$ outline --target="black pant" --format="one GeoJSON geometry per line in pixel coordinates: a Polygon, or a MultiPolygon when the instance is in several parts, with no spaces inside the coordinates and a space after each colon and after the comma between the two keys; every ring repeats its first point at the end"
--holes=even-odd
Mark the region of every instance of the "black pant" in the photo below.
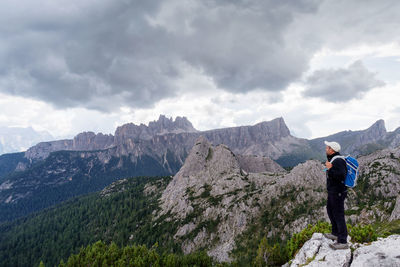
{"type": "Polygon", "coordinates": [[[332,234],[338,237],[338,243],[347,243],[347,235],[348,235],[344,212],[344,201],[347,196],[347,192],[338,193],[332,192],[328,192],[327,208],[327,212],[332,226],[332,234]]]}

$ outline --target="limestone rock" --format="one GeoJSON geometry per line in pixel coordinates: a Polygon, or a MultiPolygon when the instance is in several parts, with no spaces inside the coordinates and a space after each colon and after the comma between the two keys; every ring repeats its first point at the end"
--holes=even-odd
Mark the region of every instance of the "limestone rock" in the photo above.
{"type": "Polygon", "coordinates": [[[31,160],[34,159],[43,159],[47,158],[50,153],[56,151],[66,150],[70,150],[72,148],[73,140],[57,140],[59,141],[43,142],[42,142],[28,149],[25,153],[25,157],[31,160]]]}
{"type": "Polygon", "coordinates": [[[392,221],[400,219],[400,197],[399,195],[396,199],[396,201],[395,206],[389,219],[389,221],[392,221]]]}
{"type": "Polygon", "coordinates": [[[376,241],[369,244],[349,244],[354,250],[353,254],[350,249],[340,250],[334,250],[328,246],[334,242],[326,238],[320,233],[314,233],[311,239],[305,243],[296,255],[294,259],[285,265],[286,266],[294,267],[301,266],[345,266],[364,267],[387,266],[400,266],[400,235],[393,235],[386,238],[380,238],[376,241]]]}
{"type": "Polygon", "coordinates": [[[373,242],[369,245],[363,245],[359,248],[354,251],[353,260],[351,266],[358,267],[364,267],[387,266],[400,266],[400,235],[393,235],[386,238],[373,242]]]}
{"type": "Polygon", "coordinates": [[[175,122],[172,118],[168,119],[164,115],[160,115],[158,120],[150,122],[148,126],[144,125],[145,124],[136,125],[132,123],[125,124],[117,128],[115,134],[115,143],[120,144],[124,143],[127,138],[131,139],[135,141],[140,140],[151,140],[154,136],[159,135],[170,133],[174,133],[193,132],[197,132],[197,131],[186,117],[176,117],[175,122]]]}
{"type": "MultiPolygon", "coordinates": [[[[277,167],[266,158],[250,156],[249,157],[237,156],[225,145],[213,146],[205,137],[200,136],[196,141],[183,166],[168,185],[160,199],[161,210],[156,219],[164,215],[170,216],[167,220],[182,221],[194,212],[198,215],[192,221],[177,229],[174,238],[182,241],[182,250],[188,253],[200,248],[206,243],[215,245],[208,247],[208,254],[220,261],[231,261],[229,254],[236,245],[235,238],[246,230],[248,225],[252,219],[259,215],[260,207],[264,207],[273,199],[279,199],[281,195],[294,189],[300,191],[295,201],[285,206],[285,212],[289,212],[308,201],[311,195],[319,201],[326,196],[321,193],[325,183],[325,176],[322,164],[317,161],[309,161],[296,167],[289,173],[277,167]],[[195,230],[199,224],[204,226],[204,222],[213,222],[217,227],[211,232],[207,229],[198,229],[196,238],[189,240],[184,237],[195,230]],[[279,172],[264,172],[275,167],[279,172]],[[241,171],[243,166],[249,173],[241,171]],[[263,171],[259,173],[250,171],[263,171]],[[319,192],[314,192],[317,187],[319,192]]],[[[304,220],[296,226],[304,227],[303,222],[313,222],[316,218],[312,220],[304,220]]],[[[291,223],[288,232],[298,228],[291,223]]]]}
{"type": "Polygon", "coordinates": [[[252,155],[237,155],[237,157],[239,161],[240,166],[245,172],[249,173],[274,172],[272,173],[279,172],[285,172],[285,170],[278,164],[270,158],[268,157],[252,155]]]}
{"type": "Polygon", "coordinates": [[[306,266],[330,266],[334,267],[343,266],[348,266],[351,258],[351,252],[350,248],[343,250],[334,250],[328,246],[333,243],[333,241],[324,237],[322,233],[314,233],[311,239],[306,242],[296,255],[289,266],[291,267],[306,266]]]}

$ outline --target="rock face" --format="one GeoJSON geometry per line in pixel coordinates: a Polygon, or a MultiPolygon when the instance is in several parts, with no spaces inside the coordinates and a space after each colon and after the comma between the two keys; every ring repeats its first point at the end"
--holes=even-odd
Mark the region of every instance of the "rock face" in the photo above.
{"type": "MultiPolygon", "coordinates": [[[[205,247],[209,254],[219,261],[230,261],[229,253],[235,248],[237,237],[246,230],[252,220],[259,217],[262,210],[267,210],[271,217],[265,218],[274,222],[264,227],[268,236],[279,236],[283,239],[288,235],[298,232],[319,220],[329,221],[326,212],[326,178],[320,161],[308,161],[295,167],[289,173],[273,165],[271,169],[267,168],[269,160],[259,157],[237,155],[225,145],[214,146],[204,137],[200,137],[186,159],[185,163],[169,184],[160,199],[160,212],[156,219],[162,217],[167,221],[176,222],[179,226],[174,235],[177,242],[182,244],[182,250],[186,253],[205,247]]],[[[354,224],[361,222],[371,222],[388,219],[396,198],[400,192],[400,175],[397,170],[400,169],[400,148],[379,151],[367,156],[359,158],[360,166],[360,185],[354,190],[364,190],[360,198],[351,190],[345,204],[346,210],[356,211],[346,218],[354,224]],[[371,198],[377,198],[373,206],[369,205],[371,198]],[[361,205],[363,210],[357,206],[361,205]]],[[[349,260],[349,254],[340,256],[342,262],[349,260]]],[[[321,260],[325,254],[321,239],[321,260]]],[[[396,207],[392,215],[396,216],[396,207]]],[[[340,257],[335,254],[334,258],[340,257]]]]}
{"type": "Polygon", "coordinates": [[[396,170],[400,170],[400,147],[395,149],[387,149],[381,150],[358,159],[360,166],[359,172],[362,177],[368,177],[369,184],[377,186],[371,186],[371,190],[374,190],[376,195],[380,194],[385,197],[397,197],[400,192],[400,173],[396,170]]]}
{"type": "Polygon", "coordinates": [[[320,233],[314,233],[311,239],[307,241],[299,251],[291,262],[285,265],[286,266],[294,267],[303,266],[330,266],[334,267],[341,266],[346,267],[350,266],[359,267],[392,266],[400,266],[400,235],[393,235],[386,238],[380,238],[379,240],[366,245],[354,244],[348,243],[356,250],[352,253],[350,249],[340,250],[333,250],[328,245],[334,242],[326,238],[320,233]]]}
{"type": "Polygon", "coordinates": [[[84,132],[79,134],[73,139],[72,146],[72,150],[92,151],[93,150],[102,150],[113,146],[114,144],[114,137],[111,135],[105,135],[101,133],[97,134],[96,134],[92,132],[84,132]]]}
{"type": "Polygon", "coordinates": [[[389,148],[395,148],[400,145],[400,128],[399,128],[392,132],[387,132],[385,127],[385,123],[383,120],[379,120],[371,126],[365,130],[355,131],[345,131],[341,132],[328,136],[320,138],[313,139],[309,141],[310,145],[315,150],[319,149],[324,146],[323,140],[336,141],[340,143],[342,147],[341,154],[350,154],[354,156],[364,155],[371,153],[380,149],[389,148]]]}
{"type": "Polygon", "coordinates": [[[26,151],[25,157],[31,160],[38,159],[46,159],[51,152],[66,150],[75,151],[84,151],[103,150],[112,147],[114,144],[114,137],[111,135],[105,135],[101,133],[97,134],[90,132],[84,132],[75,136],[73,140],[63,140],[48,142],[42,142],[31,148],[26,151]]]}
{"type": "Polygon", "coordinates": [[[343,250],[334,250],[328,245],[335,243],[331,240],[326,238],[320,233],[314,233],[311,239],[306,242],[296,255],[295,257],[288,266],[292,267],[305,266],[318,266],[345,267],[349,266],[351,258],[351,252],[350,248],[343,250]]]}
{"type": "Polygon", "coordinates": [[[42,142],[28,149],[25,153],[25,157],[29,159],[29,160],[38,159],[43,159],[47,157],[51,152],[65,150],[70,150],[72,149],[73,141],[71,140],[58,140],[56,141],[46,142],[42,142]]]}
{"type": "Polygon", "coordinates": [[[237,155],[237,158],[239,162],[240,166],[245,172],[250,173],[272,172],[284,172],[284,169],[278,164],[274,161],[272,160],[268,157],[252,155],[237,155]]]}
{"type": "Polygon", "coordinates": [[[389,221],[392,221],[400,219],[400,195],[399,195],[396,200],[395,206],[389,219],[389,221]]]}
{"type": "Polygon", "coordinates": [[[186,132],[197,132],[197,131],[186,117],[176,117],[175,121],[172,120],[172,118],[168,119],[164,115],[160,115],[158,121],[154,121],[150,122],[148,126],[143,124],[137,125],[130,123],[124,125],[117,128],[115,134],[115,145],[122,144],[127,139],[131,139],[135,141],[142,140],[151,140],[154,136],[172,133],[176,134],[186,132]]]}
{"type": "MultiPolygon", "coordinates": [[[[260,209],[269,203],[273,198],[277,198],[299,184],[306,184],[302,189],[302,193],[298,195],[298,202],[304,201],[316,185],[323,187],[324,181],[321,162],[311,161],[294,168],[288,175],[284,170],[273,164],[266,158],[237,156],[225,145],[212,146],[206,138],[201,136],[196,141],[195,145],[186,159],[185,163],[166,188],[160,199],[161,210],[157,218],[165,216],[167,221],[187,222],[176,231],[175,239],[182,242],[182,249],[186,254],[200,248],[207,248],[209,254],[220,261],[231,261],[229,254],[235,246],[235,238],[245,230],[252,219],[259,215],[260,209]],[[205,227],[212,224],[216,227],[205,227]],[[210,248],[210,243],[214,244],[210,248]],[[247,169],[247,173],[243,168],[247,169]]],[[[296,227],[288,223],[289,228],[294,231],[300,227],[304,227],[309,221],[300,219],[301,223],[295,221],[296,227]]],[[[285,208],[289,210],[295,207],[296,201],[289,205],[285,208]]],[[[314,194],[322,198],[322,194],[317,192],[314,194]]]]}
{"type": "Polygon", "coordinates": [[[148,141],[156,136],[170,133],[197,132],[197,131],[187,119],[186,117],[177,117],[174,122],[171,117],[170,120],[161,114],[158,121],[149,122],[149,126],[143,125],[145,124],[137,125],[131,123],[121,126],[116,129],[115,136],[111,135],[105,135],[101,133],[97,134],[90,132],[84,132],[79,134],[72,140],[63,140],[48,142],[43,142],[27,150],[25,157],[32,160],[46,158],[51,152],[63,150],[80,151],[85,151],[102,150],[118,146],[123,146],[135,142],[139,140],[144,141],[148,141]]]}

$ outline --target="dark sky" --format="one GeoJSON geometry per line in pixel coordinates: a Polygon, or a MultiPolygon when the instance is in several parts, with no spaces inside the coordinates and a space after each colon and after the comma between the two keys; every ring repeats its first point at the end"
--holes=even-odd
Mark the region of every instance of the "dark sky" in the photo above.
{"type": "MultiPolygon", "coordinates": [[[[200,91],[209,93],[209,103],[203,105],[213,105],[215,98],[224,94],[230,97],[241,96],[249,98],[260,94],[269,95],[263,103],[273,106],[285,103],[289,87],[297,83],[301,88],[297,103],[307,103],[316,99],[323,102],[343,105],[355,99],[361,99],[374,89],[392,85],[398,82],[385,79],[386,67],[398,54],[396,49],[384,56],[375,54],[385,46],[399,47],[399,23],[400,1],[253,1],[249,0],[237,1],[210,0],[202,1],[125,1],[103,0],[19,1],[3,0],[0,4],[0,92],[4,97],[17,97],[42,102],[59,112],[79,109],[97,112],[106,116],[119,114],[124,107],[131,108],[132,114],[142,109],[149,112],[147,116],[131,117],[136,120],[159,117],[156,113],[165,111],[156,106],[171,99],[188,97],[192,102],[200,91]],[[194,77],[210,82],[202,87],[194,77]],[[378,64],[372,60],[379,57],[388,59],[378,64]],[[328,56],[320,51],[328,51],[328,56]]],[[[261,115],[253,114],[243,117],[232,111],[237,121],[205,124],[206,119],[204,115],[194,115],[201,128],[224,126],[228,124],[247,124],[270,117],[265,114],[261,115]]],[[[188,115],[194,111],[187,111],[192,105],[186,109],[172,108],[188,115]]],[[[12,119],[0,119],[0,124],[13,124],[12,119]]],[[[224,101],[220,101],[221,108],[234,109],[224,105],[224,101]]],[[[289,111],[281,111],[283,115],[291,116],[289,111]]],[[[306,116],[311,120],[316,117],[310,113],[306,116]]],[[[270,116],[279,115],[277,109],[270,116]]],[[[372,122],[370,117],[364,121],[372,122]]]]}

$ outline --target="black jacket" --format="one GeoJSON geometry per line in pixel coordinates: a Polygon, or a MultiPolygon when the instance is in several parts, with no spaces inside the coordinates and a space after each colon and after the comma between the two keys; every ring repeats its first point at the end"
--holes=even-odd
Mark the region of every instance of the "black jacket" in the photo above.
{"type": "MultiPolygon", "coordinates": [[[[328,192],[332,192],[339,193],[343,192],[347,190],[347,188],[344,183],[345,178],[347,174],[347,166],[345,160],[341,158],[336,158],[332,163],[332,168],[330,168],[327,172],[327,188],[328,192]]],[[[328,161],[332,161],[330,160],[335,156],[337,156],[341,154],[337,152],[336,153],[329,156],[327,156],[328,161]]]]}

